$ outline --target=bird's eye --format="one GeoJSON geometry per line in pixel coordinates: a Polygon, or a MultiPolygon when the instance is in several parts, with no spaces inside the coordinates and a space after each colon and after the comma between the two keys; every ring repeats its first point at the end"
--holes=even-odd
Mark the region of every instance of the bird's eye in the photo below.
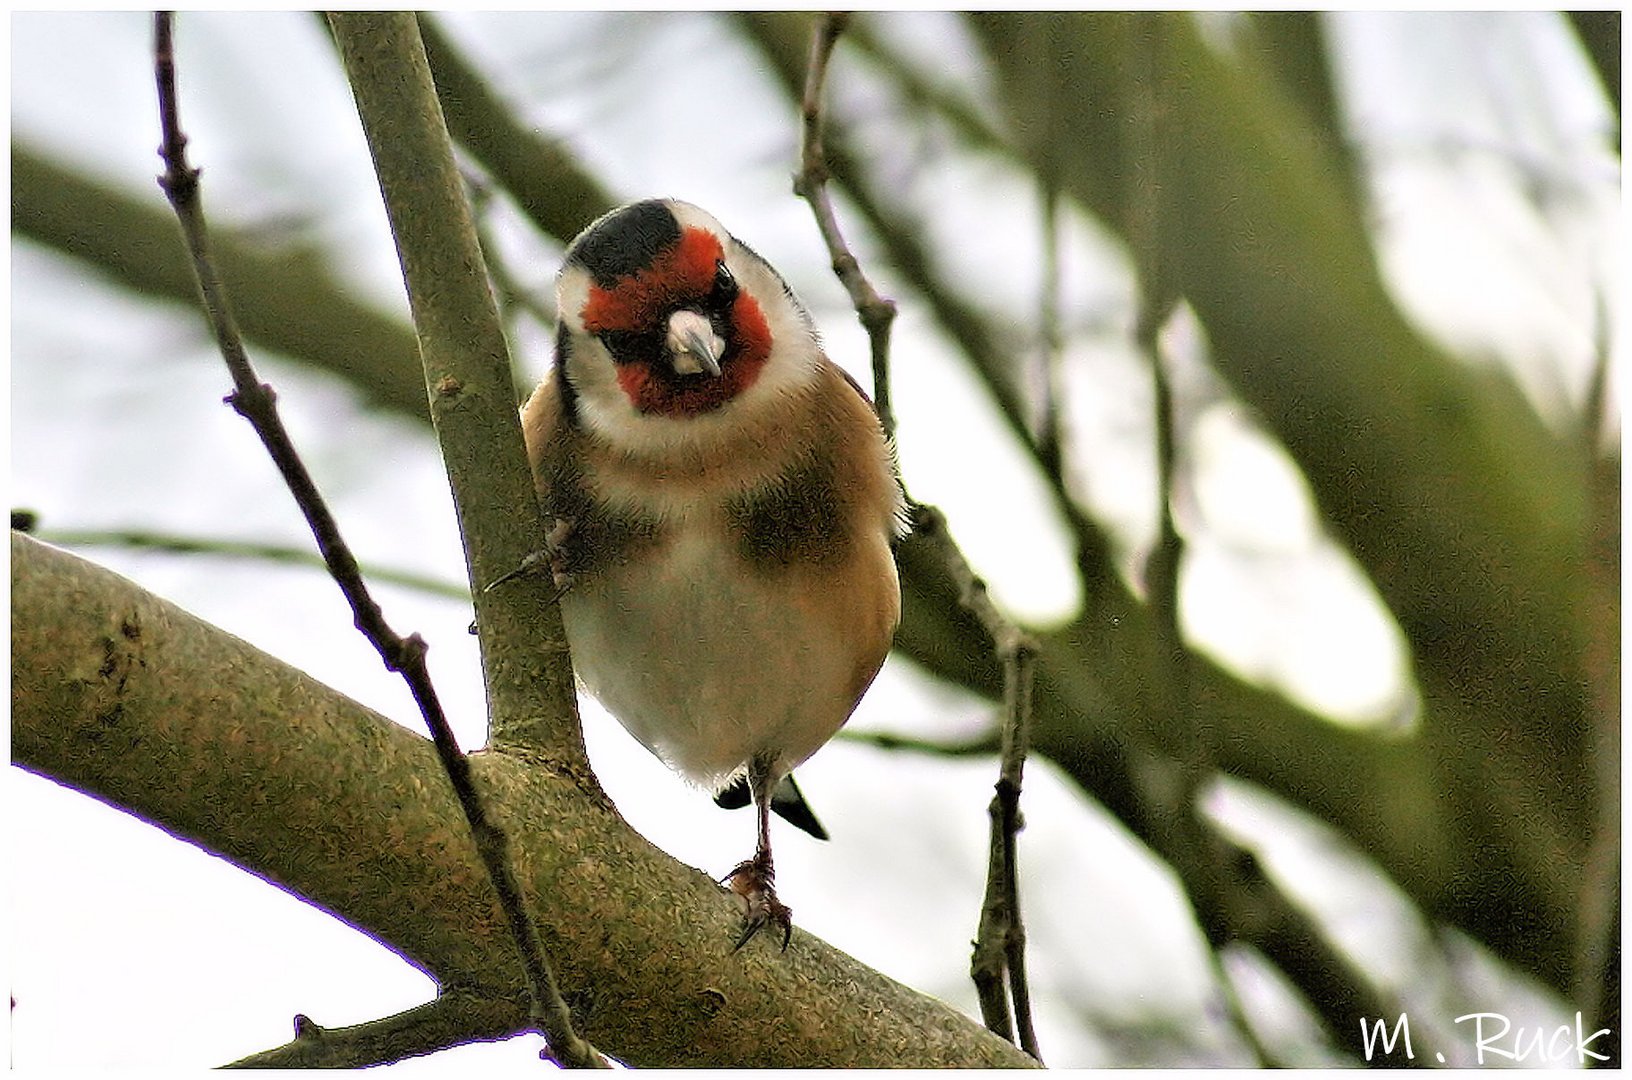
{"type": "Polygon", "coordinates": [[[723,260],[716,263],[716,272],[713,287],[713,299],[717,302],[723,304],[733,301],[737,295],[738,287],[734,277],[723,260]]]}

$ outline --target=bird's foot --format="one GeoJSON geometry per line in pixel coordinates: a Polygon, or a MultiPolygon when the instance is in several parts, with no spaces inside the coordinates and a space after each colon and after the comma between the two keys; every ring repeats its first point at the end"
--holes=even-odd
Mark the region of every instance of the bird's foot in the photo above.
{"type": "Polygon", "coordinates": [[[574,523],[568,519],[557,518],[545,537],[543,547],[526,555],[517,566],[485,586],[483,591],[489,591],[514,578],[535,572],[547,566],[556,589],[554,599],[559,600],[571,587],[574,579],[566,564],[566,545],[573,531],[574,523]]]}
{"type": "Polygon", "coordinates": [[[739,950],[762,929],[771,924],[781,929],[782,948],[785,952],[791,936],[791,910],[779,901],[774,891],[774,871],[768,852],[761,852],[751,859],[741,863],[722,881],[745,903],[745,926],[732,951],[739,950]]]}

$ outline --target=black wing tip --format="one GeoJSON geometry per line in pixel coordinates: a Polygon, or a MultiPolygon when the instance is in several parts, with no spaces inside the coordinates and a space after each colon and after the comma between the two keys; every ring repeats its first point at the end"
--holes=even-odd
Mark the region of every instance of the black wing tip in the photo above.
{"type": "MultiPolygon", "coordinates": [[[[813,812],[790,774],[781,780],[772,794],[771,809],[780,817],[818,840],[829,841],[830,835],[813,812]]],[[[750,805],[752,800],[746,776],[739,776],[714,795],[716,806],[732,811],[750,805]]]]}

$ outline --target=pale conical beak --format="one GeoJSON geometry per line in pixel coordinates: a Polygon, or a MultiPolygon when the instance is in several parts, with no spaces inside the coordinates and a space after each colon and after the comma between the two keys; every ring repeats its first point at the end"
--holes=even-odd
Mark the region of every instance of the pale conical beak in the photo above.
{"type": "Polygon", "coordinates": [[[719,361],[725,349],[725,342],[715,334],[712,324],[706,317],[696,311],[682,310],[670,315],[666,343],[674,371],[679,374],[694,374],[705,371],[711,376],[719,376],[721,372],[719,361]]]}

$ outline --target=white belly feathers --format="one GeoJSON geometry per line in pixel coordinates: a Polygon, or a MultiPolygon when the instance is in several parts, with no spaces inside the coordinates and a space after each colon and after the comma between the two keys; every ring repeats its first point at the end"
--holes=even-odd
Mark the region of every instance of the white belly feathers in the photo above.
{"type": "Polygon", "coordinates": [[[663,547],[643,555],[639,568],[614,565],[575,581],[561,602],[577,671],[585,686],[643,744],[689,778],[714,787],[765,747],[781,748],[781,766],[792,769],[817,750],[843,724],[853,703],[854,655],[827,625],[799,616],[776,578],[746,567],[737,552],[721,544],[721,529],[703,526],[699,515],[670,523],[663,547]]]}

